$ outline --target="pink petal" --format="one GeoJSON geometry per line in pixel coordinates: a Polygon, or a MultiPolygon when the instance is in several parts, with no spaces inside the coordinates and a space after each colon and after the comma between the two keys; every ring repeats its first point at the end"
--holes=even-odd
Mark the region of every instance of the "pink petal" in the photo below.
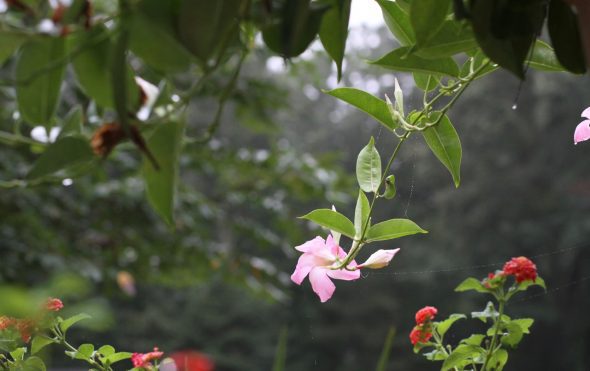
{"type": "Polygon", "coordinates": [[[334,257],[334,258],[338,256],[338,252],[340,248],[341,251],[341,249],[338,244],[336,244],[332,236],[333,235],[328,235],[327,239],[326,240],[326,246],[334,257]]]}
{"type": "Polygon", "coordinates": [[[401,249],[397,248],[399,249],[385,250],[381,249],[372,254],[366,261],[359,266],[359,268],[365,268],[378,269],[387,266],[392,259],[397,253],[401,249]]]}
{"type": "Polygon", "coordinates": [[[351,271],[344,269],[340,269],[342,270],[327,270],[327,275],[332,278],[335,279],[350,281],[351,280],[355,280],[360,278],[360,270],[351,271]]]}
{"type": "Polygon", "coordinates": [[[582,112],[581,117],[583,117],[589,119],[590,119],[590,107],[587,108],[582,112]]]}
{"type": "Polygon", "coordinates": [[[575,130],[574,137],[574,144],[590,139],[590,120],[585,120],[578,125],[575,130]]]}
{"type": "Polygon", "coordinates": [[[293,274],[291,276],[291,280],[298,285],[300,285],[305,278],[313,268],[312,266],[300,266],[298,265],[295,270],[293,274]]]}
{"type": "Polygon", "coordinates": [[[330,279],[327,274],[326,269],[320,268],[313,268],[309,274],[309,278],[312,286],[313,291],[318,295],[322,303],[325,302],[331,298],[335,290],[335,286],[330,279]]]}
{"type": "Polygon", "coordinates": [[[295,247],[295,249],[301,252],[309,252],[313,250],[318,249],[319,247],[323,248],[325,246],[325,242],[323,238],[322,238],[318,236],[313,239],[304,243],[304,244],[295,247]]]}

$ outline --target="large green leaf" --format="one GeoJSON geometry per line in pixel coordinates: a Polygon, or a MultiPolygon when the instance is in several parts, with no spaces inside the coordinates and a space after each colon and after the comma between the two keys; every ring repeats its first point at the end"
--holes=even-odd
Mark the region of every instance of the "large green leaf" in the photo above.
{"type": "Polygon", "coordinates": [[[348,103],[369,115],[389,129],[392,130],[398,126],[391,116],[388,108],[386,102],[364,91],[353,88],[338,88],[325,92],[328,94],[348,103]]]}
{"type": "Polygon", "coordinates": [[[168,225],[174,226],[174,215],[173,215],[178,179],[178,168],[184,128],[184,124],[180,122],[174,122],[172,123],[160,124],[147,140],[147,146],[159,164],[160,169],[155,169],[153,165],[147,160],[142,164],[142,172],[145,183],[147,197],[154,210],[161,216],[168,225]]]}
{"type": "Polygon", "coordinates": [[[354,238],[355,233],[355,229],[354,225],[348,218],[341,214],[333,210],[327,209],[317,209],[301,217],[300,218],[309,220],[319,225],[334,231],[338,232],[351,238],[354,238]]]}
{"type": "Polygon", "coordinates": [[[427,144],[431,150],[452,175],[455,187],[458,187],[460,183],[460,170],[462,154],[462,150],[459,137],[455,129],[446,115],[445,115],[438,124],[422,131],[423,136],[427,144]]]}
{"type": "Polygon", "coordinates": [[[73,136],[68,136],[59,139],[54,143],[48,146],[43,153],[35,162],[27,175],[27,179],[36,179],[53,174],[61,170],[67,170],[90,162],[94,159],[94,155],[87,140],[85,138],[73,136]]]}
{"type": "Polygon", "coordinates": [[[324,14],[319,31],[319,37],[325,49],[337,65],[338,81],[342,78],[342,63],[345,51],[347,38],[351,4],[351,0],[328,0],[332,7],[324,14]]]}
{"type": "Polygon", "coordinates": [[[206,0],[182,0],[180,7],[178,18],[178,33],[183,44],[190,51],[204,63],[216,54],[232,39],[238,37],[238,21],[242,0],[218,0],[214,1],[206,0]]]}
{"type": "Polygon", "coordinates": [[[477,44],[471,28],[453,20],[448,20],[443,23],[440,29],[423,44],[419,44],[413,53],[420,57],[428,59],[434,59],[447,57],[455,55],[459,53],[471,51],[477,48],[477,44]]]}
{"type": "Polygon", "coordinates": [[[411,25],[409,15],[403,8],[398,1],[382,0],[376,0],[380,7],[386,24],[391,32],[401,45],[405,46],[415,44],[415,39],[414,32],[411,25]]]}
{"type": "Polygon", "coordinates": [[[417,72],[429,74],[456,77],[459,75],[459,69],[453,58],[425,59],[409,53],[412,47],[401,47],[387,54],[375,61],[369,63],[385,68],[398,71],[407,72],[417,72]]]}
{"type": "Polygon", "coordinates": [[[263,40],[269,49],[287,58],[293,57],[303,53],[315,38],[320,28],[323,14],[329,7],[316,1],[312,3],[308,0],[299,0],[297,1],[285,1],[282,6],[278,11],[278,17],[268,24],[262,31],[263,40]]]}
{"type": "Polygon", "coordinates": [[[585,73],[586,67],[582,44],[578,26],[578,22],[577,17],[569,4],[562,0],[551,0],[549,5],[548,26],[549,33],[557,58],[562,66],[571,72],[580,74],[585,73]]]}
{"type": "Polygon", "coordinates": [[[541,40],[537,40],[533,48],[532,54],[529,60],[528,59],[528,64],[532,67],[539,70],[553,72],[558,72],[565,71],[564,67],[558,61],[553,48],[541,40]]]}
{"type": "Polygon", "coordinates": [[[369,142],[360,152],[357,158],[356,167],[356,172],[357,180],[361,189],[366,192],[377,192],[380,185],[382,174],[382,167],[380,155],[375,147],[374,140],[372,136],[369,142]]]}
{"type": "Polygon", "coordinates": [[[17,49],[30,37],[22,33],[11,32],[3,30],[0,30],[0,65],[2,65],[10,56],[14,54],[17,49]]]}
{"type": "Polygon", "coordinates": [[[354,225],[355,229],[355,238],[358,239],[360,238],[364,227],[369,217],[370,209],[370,204],[367,197],[363,191],[359,189],[359,193],[355,209],[354,225]]]}
{"type": "Polygon", "coordinates": [[[374,225],[370,228],[366,238],[367,242],[371,242],[389,240],[420,233],[428,233],[427,231],[419,227],[417,224],[410,220],[406,219],[391,219],[374,225]]]}
{"type": "Polygon", "coordinates": [[[418,46],[428,43],[432,36],[435,35],[442,25],[450,8],[451,0],[412,0],[410,7],[410,21],[415,34],[416,42],[418,46]]]}
{"type": "Polygon", "coordinates": [[[17,97],[19,110],[25,120],[37,124],[41,124],[48,128],[52,126],[52,119],[55,112],[60,94],[61,85],[65,68],[65,43],[63,38],[42,37],[28,42],[22,46],[16,69],[17,87],[17,97]]]}

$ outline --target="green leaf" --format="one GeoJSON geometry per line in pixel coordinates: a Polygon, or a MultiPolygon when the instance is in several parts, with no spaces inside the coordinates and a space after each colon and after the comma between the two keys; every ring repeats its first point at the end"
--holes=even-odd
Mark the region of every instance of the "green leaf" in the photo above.
{"type": "Polygon", "coordinates": [[[508,333],[503,335],[501,339],[502,344],[515,348],[520,342],[524,336],[523,331],[518,323],[513,323],[513,321],[506,323],[501,326],[508,333]]]}
{"type": "Polygon", "coordinates": [[[376,0],[380,7],[386,24],[389,29],[397,40],[403,46],[411,45],[415,43],[415,39],[414,32],[411,25],[409,15],[403,8],[398,1],[382,0],[376,0]]]}
{"type": "Polygon", "coordinates": [[[459,137],[455,129],[446,115],[445,115],[437,125],[428,128],[422,132],[424,139],[431,150],[452,175],[455,187],[458,187],[460,183],[460,170],[462,154],[462,150],[459,137]]]}
{"type": "Polygon", "coordinates": [[[132,357],[132,353],[126,352],[117,352],[106,357],[107,361],[111,364],[124,360],[129,359],[132,357]]]}
{"type": "Polygon", "coordinates": [[[52,126],[52,119],[56,109],[60,94],[60,90],[66,63],[64,62],[65,54],[65,43],[63,38],[53,38],[46,37],[30,41],[23,45],[16,65],[17,93],[18,106],[23,118],[31,123],[44,125],[47,129],[52,126]]]}
{"type": "Polygon", "coordinates": [[[387,199],[392,199],[395,197],[396,193],[395,176],[393,175],[389,175],[385,180],[385,184],[386,188],[383,194],[383,196],[387,199]]]}
{"type": "Polygon", "coordinates": [[[80,105],[76,105],[70,110],[64,119],[63,125],[61,130],[59,134],[59,138],[64,137],[71,134],[74,135],[80,134],[82,131],[84,116],[83,110],[80,105]]]}
{"type": "Polygon", "coordinates": [[[537,278],[533,281],[534,280],[529,280],[523,281],[517,284],[516,291],[526,291],[529,287],[534,286],[539,286],[546,290],[546,286],[545,282],[541,277],[537,276],[537,278]]]}
{"type": "Polygon", "coordinates": [[[553,48],[541,40],[537,40],[533,48],[534,48],[531,57],[527,63],[532,67],[538,70],[552,72],[558,72],[565,71],[564,67],[558,61],[553,48]]]}
{"type": "Polygon", "coordinates": [[[486,304],[486,305],[485,309],[483,311],[479,312],[472,312],[471,315],[472,318],[476,318],[481,320],[482,322],[486,323],[488,319],[492,319],[498,318],[499,314],[499,312],[495,309],[494,305],[491,301],[486,304]]]}
{"type": "Polygon", "coordinates": [[[549,6],[548,22],[547,22],[549,33],[557,58],[562,66],[572,73],[582,74],[586,72],[586,66],[580,32],[578,27],[579,23],[576,15],[573,11],[571,5],[562,0],[551,0],[549,6]]]}
{"type": "Polygon", "coordinates": [[[523,318],[519,319],[515,319],[510,322],[520,327],[521,331],[525,334],[529,334],[530,333],[529,329],[534,323],[534,319],[528,318],[523,318]]]}
{"type": "Polygon", "coordinates": [[[480,346],[483,340],[485,339],[486,335],[480,334],[473,334],[467,338],[460,341],[461,344],[480,346]]]}
{"type": "Polygon", "coordinates": [[[328,10],[328,6],[315,1],[311,3],[309,0],[300,0],[296,1],[284,1],[282,7],[277,11],[279,17],[262,29],[262,36],[265,43],[269,49],[281,55],[286,58],[294,57],[304,52],[310,44],[315,38],[319,30],[324,12],[328,10]]]}
{"type": "Polygon", "coordinates": [[[351,5],[351,0],[328,0],[332,7],[324,14],[319,31],[319,36],[324,48],[337,65],[338,82],[342,75],[342,62],[344,57],[348,32],[348,28],[351,5]]]}
{"type": "Polygon", "coordinates": [[[508,352],[504,349],[497,349],[491,356],[488,362],[487,370],[494,371],[502,371],[507,362],[508,358],[508,352]]]}
{"type": "Polygon", "coordinates": [[[53,174],[61,170],[66,170],[71,169],[76,166],[88,163],[94,159],[94,155],[87,140],[80,137],[69,136],[58,139],[55,143],[48,146],[43,153],[35,162],[27,175],[27,179],[36,179],[53,174]]]}
{"type": "Polygon", "coordinates": [[[450,370],[454,368],[462,369],[465,365],[470,364],[472,360],[485,353],[485,350],[479,346],[473,345],[461,344],[456,347],[443,363],[441,371],[445,371],[450,370]]]}
{"type": "Polygon", "coordinates": [[[362,233],[362,231],[369,217],[370,207],[369,201],[367,197],[363,191],[359,189],[359,193],[355,209],[354,228],[355,226],[355,238],[359,239],[362,233]]]}
{"type": "Polygon", "coordinates": [[[419,46],[427,43],[430,39],[439,29],[442,25],[450,8],[451,0],[412,0],[410,7],[410,20],[415,36],[417,45],[419,46]]]}
{"type": "Polygon", "coordinates": [[[429,92],[435,89],[438,85],[440,80],[438,77],[431,75],[420,73],[413,73],[414,80],[417,87],[424,91],[429,92]]]}
{"type": "Polygon", "coordinates": [[[0,30],[0,66],[10,57],[11,57],[16,51],[24,42],[28,40],[29,36],[20,33],[12,32],[4,30],[0,30]]]}
{"type": "Polygon", "coordinates": [[[113,346],[109,345],[103,345],[97,350],[98,352],[99,353],[104,356],[107,357],[115,353],[115,349],[113,346]]]}
{"type": "Polygon", "coordinates": [[[240,0],[219,0],[215,1],[203,0],[184,0],[181,2],[178,19],[178,32],[181,40],[185,47],[204,63],[221,51],[223,45],[238,37],[238,25],[239,13],[242,1],[240,0]]]}
{"type": "Polygon", "coordinates": [[[67,319],[63,321],[59,324],[60,330],[65,334],[70,327],[79,322],[83,320],[89,319],[92,317],[91,316],[85,313],[81,313],[67,319]]]}
{"type": "Polygon", "coordinates": [[[404,72],[418,72],[440,76],[446,76],[457,77],[459,74],[459,69],[455,61],[451,58],[425,59],[409,53],[411,51],[410,47],[401,47],[370,63],[388,69],[404,72]]]}
{"type": "Polygon", "coordinates": [[[463,319],[468,318],[463,314],[452,314],[449,318],[443,321],[439,322],[438,323],[435,328],[439,335],[440,335],[442,339],[446,333],[455,322],[461,319],[463,319]]]}
{"type": "MultiPolygon", "coordinates": [[[[113,42],[110,37],[110,31],[104,27],[97,26],[86,32],[76,33],[69,38],[68,48],[72,50],[83,48],[82,52],[79,53],[73,58],[72,63],[77,79],[84,93],[91,98],[101,107],[114,108],[114,99],[112,79],[112,59],[114,48],[113,42]]],[[[126,88],[127,92],[127,103],[129,110],[133,112],[137,109],[140,98],[140,92],[135,81],[133,72],[128,65],[126,74],[127,82],[126,88]]]]}
{"type": "Polygon", "coordinates": [[[448,20],[443,23],[441,28],[425,43],[417,45],[413,53],[418,56],[427,59],[443,58],[453,56],[459,53],[468,52],[477,49],[477,43],[470,27],[466,27],[462,23],[452,20],[448,20]]]}
{"type": "Polygon", "coordinates": [[[24,359],[24,355],[26,354],[27,348],[25,347],[21,347],[16,349],[15,350],[10,352],[10,354],[13,360],[18,361],[20,361],[24,359]]]}
{"type": "Polygon", "coordinates": [[[43,348],[48,345],[57,342],[51,338],[42,335],[38,335],[34,337],[33,338],[31,342],[31,354],[33,355],[37,353],[43,348]]]}
{"type": "Polygon", "coordinates": [[[89,360],[92,358],[94,351],[94,345],[92,344],[83,344],[79,346],[77,350],[74,354],[73,358],[83,360],[89,360]]]}
{"type": "Polygon", "coordinates": [[[158,162],[160,169],[155,169],[149,161],[144,161],[142,168],[142,172],[145,183],[147,197],[152,207],[164,220],[170,226],[174,226],[174,215],[173,215],[178,179],[178,168],[184,128],[184,124],[180,122],[174,122],[175,123],[160,124],[147,140],[147,146],[155,158],[158,162]]]}
{"type": "Polygon", "coordinates": [[[137,10],[129,20],[130,33],[129,46],[131,51],[156,70],[164,72],[180,72],[186,70],[191,64],[192,56],[188,50],[183,46],[178,37],[176,28],[180,1],[143,0],[138,5],[137,10]]]}
{"type": "Polygon", "coordinates": [[[27,371],[46,371],[46,367],[42,359],[38,357],[29,357],[29,358],[25,360],[24,364],[22,366],[22,370],[27,371]]]}
{"type": "Polygon", "coordinates": [[[335,211],[328,209],[317,209],[299,218],[309,220],[321,226],[340,233],[351,238],[354,238],[355,232],[355,228],[353,223],[347,218],[343,215],[335,211]]]}
{"type": "Polygon", "coordinates": [[[485,287],[479,280],[471,277],[466,279],[455,288],[456,293],[457,292],[462,292],[472,290],[474,290],[481,293],[488,293],[491,291],[485,287]]]}
{"type": "Polygon", "coordinates": [[[373,225],[369,230],[366,241],[371,242],[389,240],[420,233],[428,233],[427,231],[421,228],[411,220],[405,219],[392,219],[373,225]]]}
{"type": "Polygon", "coordinates": [[[387,128],[391,130],[395,129],[398,125],[394,121],[389,112],[386,102],[364,91],[353,88],[338,88],[330,91],[326,91],[326,93],[348,103],[369,115],[387,128]]]}
{"type": "Polygon", "coordinates": [[[448,356],[443,350],[437,349],[435,349],[430,352],[423,353],[423,356],[427,359],[431,361],[438,361],[445,360],[448,356]]]}
{"type": "Polygon", "coordinates": [[[358,183],[361,189],[365,192],[377,192],[379,188],[382,176],[381,159],[379,154],[374,144],[374,139],[372,136],[369,142],[360,152],[357,158],[356,167],[356,174],[358,183]]]}

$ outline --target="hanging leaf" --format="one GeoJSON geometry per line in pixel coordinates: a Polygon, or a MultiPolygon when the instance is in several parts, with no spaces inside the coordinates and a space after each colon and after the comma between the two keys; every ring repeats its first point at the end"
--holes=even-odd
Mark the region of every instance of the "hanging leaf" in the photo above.
{"type": "Polygon", "coordinates": [[[147,197],[152,207],[169,226],[174,227],[174,207],[176,196],[178,177],[178,168],[184,128],[184,124],[180,122],[174,122],[174,123],[160,124],[147,140],[147,147],[152,153],[159,165],[160,169],[155,169],[153,165],[146,159],[142,166],[142,173],[145,184],[147,197]]]}
{"type": "Polygon", "coordinates": [[[386,199],[392,199],[395,197],[396,193],[395,177],[394,175],[390,175],[385,179],[385,184],[386,188],[383,195],[386,199]]]}
{"type": "Polygon", "coordinates": [[[348,35],[348,28],[351,5],[351,0],[328,0],[332,7],[324,14],[319,31],[319,36],[324,48],[337,65],[337,78],[340,82],[342,74],[342,62],[345,54],[346,42],[348,35]]]}
{"type": "Polygon", "coordinates": [[[352,105],[372,117],[387,128],[391,130],[395,129],[398,125],[394,121],[389,112],[386,102],[364,91],[353,88],[338,88],[330,91],[326,91],[326,93],[352,105]]]}
{"type": "Polygon", "coordinates": [[[407,46],[415,43],[415,39],[414,32],[411,25],[409,15],[406,10],[404,10],[399,1],[381,0],[376,0],[380,7],[386,24],[390,31],[402,46],[407,46]]]}
{"type": "Polygon", "coordinates": [[[553,48],[546,43],[541,40],[537,40],[533,48],[534,48],[531,57],[527,62],[529,66],[538,70],[552,72],[560,72],[565,71],[564,67],[558,61],[553,48]]]}
{"type": "Polygon", "coordinates": [[[61,85],[65,68],[65,44],[63,38],[53,38],[45,37],[36,40],[32,40],[23,45],[17,62],[16,71],[17,86],[16,87],[19,110],[25,120],[35,124],[40,124],[49,129],[52,125],[52,119],[56,109],[60,94],[61,85]]]}
{"type": "Polygon", "coordinates": [[[94,160],[94,155],[87,140],[85,138],[73,136],[67,136],[59,139],[54,143],[48,146],[41,156],[36,160],[31,169],[27,175],[27,180],[36,179],[53,174],[61,170],[69,170],[79,166],[87,164],[94,160]]]}
{"type": "Polygon", "coordinates": [[[451,0],[412,0],[410,7],[410,20],[415,36],[417,45],[420,46],[426,44],[434,34],[435,35],[442,25],[450,8],[451,0]]]}
{"type": "Polygon", "coordinates": [[[459,137],[455,129],[446,115],[445,115],[438,124],[422,131],[423,136],[427,144],[431,150],[440,161],[449,171],[452,175],[455,187],[458,187],[460,183],[460,170],[462,154],[462,150],[459,137]]]}
{"type": "Polygon", "coordinates": [[[372,226],[367,234],[366,242],[371,242],[389,240],[398,238],[419,233],[428,233],[427,231],[421,228],[411,220],[405,219],[391,219],[372,226]]]}
{"type": "Polygon", "coordinates": [[[374,144],[374,139],[372,136],[369,142],[360,152],[357,158],[356,167],[356,172],[357,180],[361,189],[365,192],[377,192],[379,188],[382,176],[381,159],[379,154],[374,144]]]}
{"type": "Polygon", "coordinates": [[[586,70],[586,66],[581,39],[578,27],[578,22],[577,18],[569,4],[562,0],[551,0],[549,5],[548,24],[549,33],[557,58],[562,66],[572,73],[583,74],[586,70]]]}
{"type": "Polygon", "coordinates": [[[303,219],[309,220],[321,226],[340,233],[350,238],[354,238],[355,232],[354,224],[345,216],[335,211],[328,209],[317,209],[301,217],[303,219]]]}
{"type": "Polygon", "coordinates": [[[453,58],[425,59],[409,53],[411,49],[408,47],[401,47],[370,63],[388,69],[404,72],[417,72],[442,76],[458,77],[459,73],[459,69],[453,58]]]}
{"type": "Polygon", "coordinates": [[[355,209],[354,228],[355,226],[355,238],[359,239],[363,231],[363,229],[369,217],[370,210],[370,206],[368,198],[362,190],[359,190],[359,193],[355,209]]]}

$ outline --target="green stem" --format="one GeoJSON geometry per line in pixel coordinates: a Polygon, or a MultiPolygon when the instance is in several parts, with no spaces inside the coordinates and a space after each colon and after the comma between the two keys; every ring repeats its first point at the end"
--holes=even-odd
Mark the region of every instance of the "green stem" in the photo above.
{"type": "Polygon", "coordinates": [[[495,322],[495,329],[493,337],[489,347],[486,353],[486,357],[483,365],[480,371],[485,371],[493,353],[495,352],[496,344],[498,340],[498,337],[500,329],[500,325],[502,317],[504,312],[505,304],[505,299],[499,299],[499,307],[498,316],[495,322]]]}

